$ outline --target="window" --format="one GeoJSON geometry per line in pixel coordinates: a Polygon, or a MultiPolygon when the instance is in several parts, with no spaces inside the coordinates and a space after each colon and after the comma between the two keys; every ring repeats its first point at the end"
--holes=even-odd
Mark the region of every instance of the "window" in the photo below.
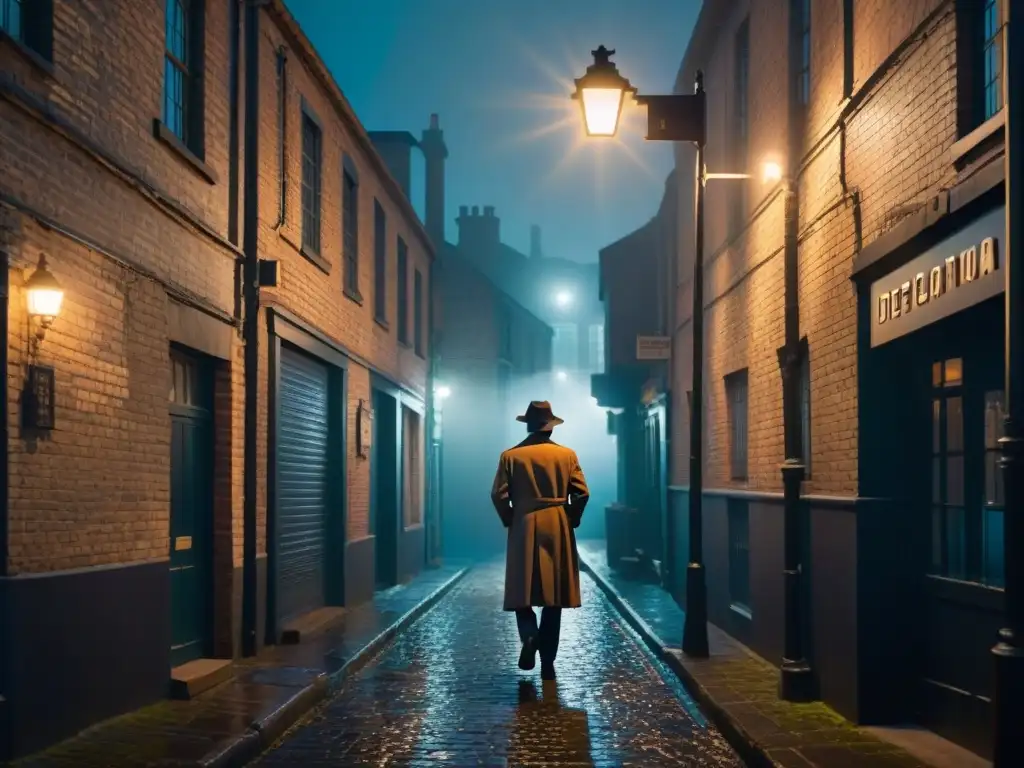
{"type": "Polygon", "coordinates": [[[981,581],[992,586],[1003,587],[1005,570],[1004,555],[1004,532],[1003,521],[1005,504],[1002,471],[998,462],[1000,450],[998,441],[1004,436],[1004,393],[1000,391],[985,392],[984,430],[985,440],[984,471],[985,491],[982,518],[982,558],[981,581]]]}
{"type": "Polygon", "coordinates": [[[748,504],[745,500],[729,499],[727,511],[728,517],[728,540],[729,597],[732,609],[747,618],[751,618],[750,581],[750,557],[749,512],[748,504]]]}
{"type": "Polygon", "coordinates": [[[24,40],[23,31],[23,13],[22,4],[23,0],[0,0],[0,28],[11,37],[20,41],[24,40]]]}
{"type": "Polygon", "coordinates": [[[353,172],[346,168],[343,173],[343,241],[344,263],[344,290],[351,298],[360,299],[358,280],[359,261],[358,254],[358,182],[353,172]]]}
{"type": "Polygon", "coordinates": [[[387,317],[386,306],[386,217],[385,212],[379,201],[374,199],[374,230],[374,298],[375,318],[381,322],[386,322],[387,317]]]}
{"type": "Polygon", "coordinates": [[[0,0],[0,29],[4,33],[49,61],[52,60],[52,3],[39,0],[0,0]]]}
{"type": "Polygon", "coordinates": [[[810,88],[811,44],[811,0],[793,0],[794,23],[798,45],[796,60],[796,80],[794,84],[797,103],[802,106],[806,106],[809,102],[810,88]]]}
{"type": "Polygon", "coordinates": [[[165,0],[165,65],[163,111],[162,123],[195,155],[202,157],[202,59],[203,39],[202,22],[203,0],[165,0]]]}
{"type": "Polygon", "coordinates": [[[397,242],[397,322],[398,326],[397,335],[399,342],[408,345],[409,341],[408,324],[408,255],[406,243],[400,236],[397,242]]]}
{"type": "Polygon", "coordinates": [[[422,274],[420,270],[416,269],[414,273],[413,300],[413,308],[414,316],[413,320],[414,330],[414,347],[416,354],[422,357],[424,356],[423,333],[423,285],[422,274]]]}
{"type": "Polygon", "coordinates": [[[957,7],[957,39],[958,85],[960,105],[960,134],[965,135],[1000,111],[1003,105],[1002,92],[1002,57],[1003,53],[1002,0],[959,0],[957,7]]]}
{"type": "Polygon", "coordinates": [[[745,369],[726,376],[725,383],[727,399],[727,412],[730,440],[730,477],[734,480],[746,480],[748,469],[748,371],[745,369]]]}
{"type": "Polygon", "coordinates": [[[553,359],[552,364],[559,369],[574,370],[578,368],[579,355],[578,330],[576,324],[553,324],[554,336],[552,346],[553,359]]]}
{"type": "Polygon", "coordinates": [[[302,248],[313,254],[320,254],[321,242],[321,181],[322,159],[322,138],[321,129],[312,116],[304,112],[302,119],[302,248]]]}
{"type": "Polygon", "coordinates": [[[425,472],[423,462],[424,450],[422,420],[421,415],[407,406],[402,406],[403,424],[403,505],[405,526],[410,527],[422,524],[422,520],[425,472]]]}
{"type": "Polygon", "coordinates": [[[805,351],[802,358],[799,383],[799,399],[801,426],[801,441],[802,459],[805,469],[805,478],[810,478],[811,464],[811,415],[810,392],[810,361],[805,351]]]}
{"type": "MultiPolygon", "coordinates": [[[[747,172],[749,133],[749,70],[750,58],[749,35],[749,20],[745,20],[736,33],[734,55],[734,111],[732,145],[733,165],[737,173],[747,172]]],[[[731,185],[729,226],[731,235],[737,234],[742,227],[745,216],[745,200],[746,186],[742,181],[731,185]]]]}
{"type": "Polygon", "coordinates": [[[604,371],[605,367],[604,354],[605,350],[604,326],[597,323],[597,325],[590,325],[588,331],[588,362],[591,370],[604,371]]]}
{"type": "Polygon", "coordinates": [[[932,546],[931,565],[933,573],[962,580],[967,577],[966,538],[963,371],[962,360],[958,358],[933,363],[931,502],[932,510],[932,546]]]}

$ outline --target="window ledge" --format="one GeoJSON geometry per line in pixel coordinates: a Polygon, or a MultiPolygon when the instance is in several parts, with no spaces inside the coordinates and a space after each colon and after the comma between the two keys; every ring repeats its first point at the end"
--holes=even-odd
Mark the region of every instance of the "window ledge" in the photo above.
{"type": "Polygon", "coordinates": [[[154,136],[167,146],[189,165],[204,179],[212,185],[218,184],[218,177],[215,171],[186,146],[172,130],[158,118],[154,118],[153,125],[154,136]]]}
{"type": "Polygon", "coordinates": [[[739,616],[749,621],[752,621],[752,613],[750,609],[737,603],[730,603],[730,611],[739,616]]]}
{"type": "Polygon", "coordinates": [[[386,331],[390,331],[390,327],[388,322],[385,318],[381,317],[375,317],[374,319],[377,325],[386,331]]]}
{"type": "Polygon", "coordinates": [[[349,299],[357,304],[361,306],[363,305],[363,298],[359,292],[348,287],[345,287],[343,290],[344,295],[349,299]]]}
{"type": "Polygon", "coordinates": [[[45,75],[51,78],[55,76],[55,68],[53,63],[21,41],[0,29],[0,43],[8,45],[11,48],[31,65],[45,75]]]}
{"type": "Polygon", "coordinates": [[[953,144],[949,151],[951,164],[956,165],[960,163],[980,146],[1004,130],[1006,118],[1006,110],[1004,106],[999,112],[953,144]]]}
{"type": "Polygon", "coordinates": [[[326,274],[330,274],[331,270],[330,263],[318,253],[305,246],[303,246],[298,249],[301,255],[326,274]]]}

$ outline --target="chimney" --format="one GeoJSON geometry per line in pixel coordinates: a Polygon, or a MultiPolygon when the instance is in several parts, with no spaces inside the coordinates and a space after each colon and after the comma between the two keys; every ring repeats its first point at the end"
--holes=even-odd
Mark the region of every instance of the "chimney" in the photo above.
{"type": "Polygon", "coordinates": [[[430,115],[429,128],[423,131],[419,145],[425,157],[426,193],[426,217],[425,226],[436,248],[440,249],[445,241],[445,163],[448,153],[440,127],[437,113],[430,115]]]}
{"type": "Polygon", "coordinates": [[[543,257],[541,241],[541,229],[539,225],[533,224],[530,229],[530,249],[529,254],[531,259],[540,259],[543,257]]]}
{"type": "Polygon", "coordinates": [[[470,257],[481,259],[489,258],[496,250],[500,242],[500,219],[495,215],[495,206],[484,206],[482,214],[479,206],[470,207],[462,205],[459,209],[459,215],[457,222],[459,232],[458,247],[470,257]]]}
{"type": "Polygon", "coordinates": [[[407,198],[411,199],[410,191],[411,181],[411,148],[418,146],[416,139],[407,131],[370,131],[369,136],[377,151],[383,158],[391,174],[400,185],[407,198]]]}

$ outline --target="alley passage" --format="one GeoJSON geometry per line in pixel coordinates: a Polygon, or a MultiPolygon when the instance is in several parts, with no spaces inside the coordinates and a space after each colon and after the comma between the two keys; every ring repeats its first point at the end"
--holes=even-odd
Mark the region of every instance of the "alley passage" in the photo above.
{"type": "Polygon", "coordinates": [[[641,646],[590,578],[582,575],[583,609],[564,612],[556,682],[541,684],[538,670],[524,673],[517,668],[519,645],[513,616],[500,610],[504,566],[496,562],[478,566],[432,609],[348,683],[337,696],[256,763],[261,766],[460,766],[581,765],[608,766],[741,766],[742,762],[701,714],[670,673],[641,646]]]}

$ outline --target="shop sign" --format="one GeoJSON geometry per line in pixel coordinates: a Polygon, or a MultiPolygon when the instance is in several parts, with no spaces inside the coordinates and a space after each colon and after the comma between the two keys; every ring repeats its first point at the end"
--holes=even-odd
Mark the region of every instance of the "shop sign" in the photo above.
{"type": "Polygon", "coordinates": [[[1005,208],[999,208],[979,219],[963,230],[886,276],[874,282],[871,287],[871,346],[878,346],[1002,293],[1004,282],[1000,245],[1004,235],[1005,208]]]}

